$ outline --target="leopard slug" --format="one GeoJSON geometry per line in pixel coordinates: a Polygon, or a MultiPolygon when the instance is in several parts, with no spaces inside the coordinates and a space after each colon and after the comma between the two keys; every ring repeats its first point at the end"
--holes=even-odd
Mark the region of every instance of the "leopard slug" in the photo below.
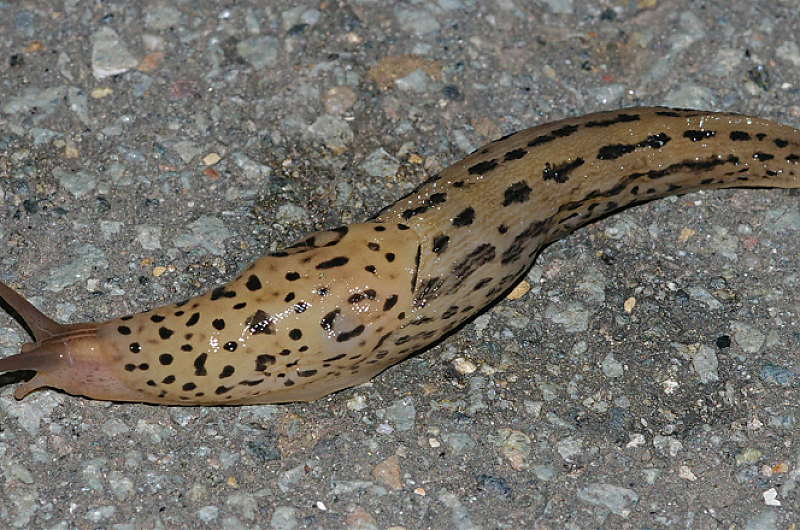
{"type": "Polygon", "coordinates": [[[631,108],[559,121],[512,134],[482,148],[433,177],[365,223],[314,233],[285,249],[255,260],[230,282],[195,298],[101,323],[61,324],[52,321],[10,288],[0,283],[0,296],[34,337],[16,355],[0,360],[0,371],[33,370],[37,375],[14,391],[18,400],[37,388],[50,387],[95,399],[185,405],[241,404],[308,401],[362,382],[445,336],[501,296],[525,274],[542,248],[579,227],[624,208],[666,196],[704,189],[735,187],[800,188],[800,131],[782,124],[730,114],[662,108],[631,108]]]}

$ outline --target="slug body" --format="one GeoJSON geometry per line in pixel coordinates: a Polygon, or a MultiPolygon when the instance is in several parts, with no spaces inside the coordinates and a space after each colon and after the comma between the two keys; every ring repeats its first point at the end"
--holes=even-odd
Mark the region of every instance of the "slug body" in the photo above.
{"type": "Polygon", "coordinates": [[[511,288],[525,274],[542,248],[579,227],[624,208],[663,197],[704,189],[735,187],[800,188],[800,130],[765,120],[720,113],[660,108],[633,108],[559,121],[512,134],[481,149],[438,174],[365,223],[314,233],[288,248],[256,260],[231,282],[187,301],[100,323],[61,325],[47,318],[10,288],[0,283],[0,295],[32,332],[35,342],[24,344],[21,353],[0,360],[0,371],[36,370],[36,376],[14,392],[19,399],[37,388],[52,387],[96,399],[190,405],[248,404],[314,400],[333,391],[359,384],[449,333],[511,288]]]}

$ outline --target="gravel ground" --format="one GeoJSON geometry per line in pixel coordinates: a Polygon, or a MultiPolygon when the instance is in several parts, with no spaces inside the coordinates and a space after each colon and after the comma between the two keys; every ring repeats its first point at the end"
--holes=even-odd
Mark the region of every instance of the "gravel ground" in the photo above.
{"type": "MultiPolygon", "coordinates": [[[[310,404],[221,408],[186,408],[100,403],[45,390],[15,402],[16,376],[0,376],[0,522],[7,528],[50,529],[518,529],[791,529],[800,518],[800,435],[796,426],[800,346],[800,210],[797,191],[738,190],[695,194],[648,204],[595,224],[550,247],[528,275],[528,294],[499,304],[443,343],[363,385],[310,404]]],[[[310,231],[365,219],[431,174],[499,135],[559,118],[631,105],[657,104],[741,112],[800,125],[799,1],[436,0],[89,2],[0,1],[0,237],[0,277],[59,321],[101,320],[191,296],[231,277],[248,262],[310,231]]],[[[5,314],[0,321],[1,355],[12,354],[27,337],[5,314]]]]}

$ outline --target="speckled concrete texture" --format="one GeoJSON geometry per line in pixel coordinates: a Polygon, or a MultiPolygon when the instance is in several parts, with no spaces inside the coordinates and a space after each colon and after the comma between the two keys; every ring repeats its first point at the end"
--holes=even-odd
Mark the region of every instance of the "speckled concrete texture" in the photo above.
{"type": "MultiPolygon", "coordinates": [[[[776,190],[732,190],[692,194],[643,205],[592,225],[547,248],[527,277],[528,293],[499,303],[449,339],[360,386],[308,404],[215,408],[100,403],[45,390],[17,402],[12,395],[20,374],[0,375],[0,527],[17,529],[408,529],[791,529],[800,521],[800,435],[796,423],[800,375],[800,193],[776,190]]],[[[231,278],[248,262],[317,229],[360,221],[476,148],[509,132],[565,117],[635,105],[665,105],[740,112],[800,126],[800,2],[532,0],[164,1],[0,1],[0,278],[60,322],[102,320],[192,296],[231,278]]],[[[0,355],[11,355],[29,338],[17,323],[4,314],[0,318],[0,355]]]]}

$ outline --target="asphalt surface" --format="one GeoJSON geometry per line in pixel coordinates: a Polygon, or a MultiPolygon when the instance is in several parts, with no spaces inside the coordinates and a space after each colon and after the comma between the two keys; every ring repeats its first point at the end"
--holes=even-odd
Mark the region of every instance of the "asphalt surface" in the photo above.
{"type": "MultiPolygon", "coordinates": [[[[800,204],[796,190],[733,190],[695,194],[647,204],[589,226],[546,250],[528,277],[529,293],[504,301],[441,344],[390,369],[366,385],[310,403],[255,407],[187,408],[97,402],[44,390],[18,402],[11,396],[20,375],[0,375],[0,527],[35,529],[423,529],[607,528],[794,529],[800,514],[800,450],[796,407],[800,385],[800,204]]],[[[605,109],[658,104],[738,112],[800,125],[800,20],[797,2],[496,0],[265,2],[0,2],[0,277],[59,322],[102,320],[192,296],[231,278],[250,261],[315,230],[363,220],[429,176],[494,138],[540,123],[605,109]]],[[[0,325],[2,355],[13,354],[27,338],[20,325],[2,315],[0,325]]]]}

